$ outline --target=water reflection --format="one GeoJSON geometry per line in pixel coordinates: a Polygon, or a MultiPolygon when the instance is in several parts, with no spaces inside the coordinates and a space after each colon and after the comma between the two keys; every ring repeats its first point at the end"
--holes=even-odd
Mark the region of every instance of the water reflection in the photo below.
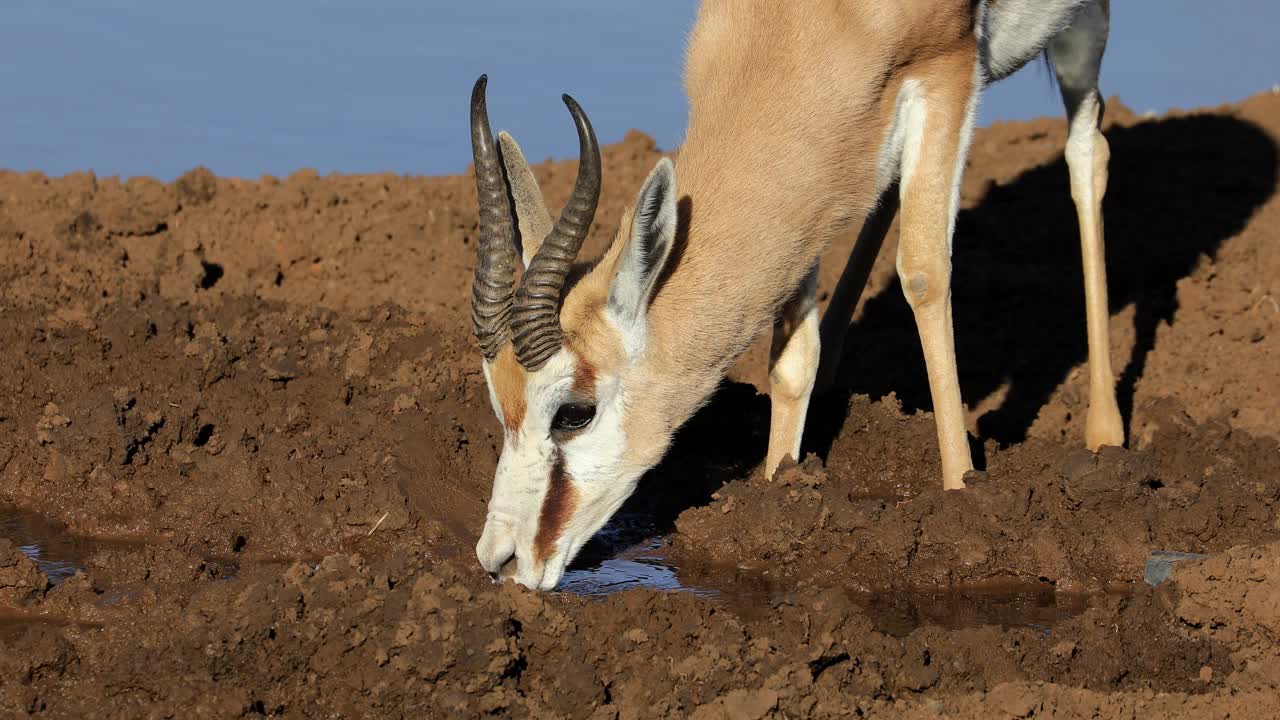
{"type": "Polygon", "coordinates": [[[55,586],[71,577],[84,566],[86,560],[99,550],[110,547],[136,547],[139,543],[128,541],[86,537],[74,534],[63,524],[40,514],[10,506],[0,505],[0,538],[8,539],[33,561],[55,586]]]}
{"type": "Polygon", "coordinates": [[[676,568],[669,562],[666,551],[667,540],[658,533],[652,513],[622,511],[587,543],[566,572],[557,590],[590,597],[597,597],[627,590],[642,588],[666,591],[683,591],[711,600],[720,599],[720,592],[710,587],[687,586],[680,581],[676,568]]]}
{"type": "Polygon", "coordinates": [[[1084,612],[1090,606],[1091,596],[1056,593],[1050,588],[1021,585],[995,590],[960,590],[940,592],[892,592],[865,594],[854,597],[879,632],[902,637],[921,627],[936,626],[951,630],[989,626],[1005,628],[1024,627],[1049,633],[1055,624],[1084,612]]]}
{"type": "MultiPolygon", "coordinates": [[[[790,591],[780,583],[762,576],[733,569],[702,567],[683,573],[668,557],[669,538],[656,531],[652,516],[642,511],[619,514],[590,542],[568,570],[557,590],[587,597],[601,597],[628,590],[643,589],[686,593],[724,605],[742,616],[757,616],[768,611],[775,601],[785,599],[790,591]]],[[[1093,599],[1089,595],[1057,593],[1047,585],[1011,583],[1000,587],[932,592],[898,591],[867,593],[850,592],[849,598],[861,608],[878,632],[901,637],[921,627],[936,626],[951,630],[989,626],[1007,628],[1026,627],[1049,634],[1053,626],[1086,610],[1093,599]]]]}
{"type": "Polygon", "coordinates": [[[602,561],[589,569],[569,569],[557,590],[590,597],[603,596],[622,591],[640,588],[668,591],[683,591],[708,600],[719,600],[722,596],[720,590],[708,587],[687,586],[682,583],[674,567],[668,564],[664,550],[666,543],[663,539],[653,538],[646,543],[622,550],[614,557],[602,561]]]}

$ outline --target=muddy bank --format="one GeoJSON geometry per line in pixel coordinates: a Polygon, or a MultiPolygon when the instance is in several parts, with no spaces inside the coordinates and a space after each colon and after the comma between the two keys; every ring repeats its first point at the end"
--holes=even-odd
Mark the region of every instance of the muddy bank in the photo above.
{"type": "MultiPolygon", "coordinates": [[[[1280,285],[1280,202],[1275,198],[1280,95],[1266,92],[1235,106],[1142,119],[1112,100],[1106,127],[1113,158],[1106,208],[1113,347],[1130,447],[1093,455],[1080,451],[1086,380],[1078,243],[1061,151],[1066,126],[1059,119],[1000,125],[976,133],[955,240],[955,304],[960,375],[981,470],[963,494],[937,491],[937,449],[916,332],[893,272],[893,230],[850,331],[839,386],[811,409],[805,460],[770,484],[754,473],[766,447],[765,341],[752,348],[607,534],[589,547],[562,594],[538,595],[486,583],[472,556],[500,443],[469,333],[468,294],[476,231],[471,177],[319,176],[233,180],[195,170],[175,181],[0,173],[0,399],[0,709],[65,717],[346,715],[620,717],[936,716],[1266,715],[1276,688],[1277,506],[1280,502],[1280,285]],[[1142,583],[1144,559],[1157,548],[1210,554],[1154,590],[1142,583]],[[609,591],[647,585],[690,592],[609,591]]],[[[585,252],[590,257],[611,237],[622,208],[661,153],[636,132],[604,151],[605,194],[585,252]]],[[[568,197],[574,162],[535,168],[552,207],[568,197]]],[[[821,271],[824,302],[853,238],[833,246],[821,271]]]]}
{"type": "Polygon", "coordinates": [[[1278,546],[1271,544],[1181,569],[1172,584],[1124,598],[1108,598],[1048,631],[1034,628],[919,629],[902,639],[877,632],[842,589],[809,589],[775,602],[750,621],[685,594],[626,593],[598,601],[576,601],[476,583],[474,577],[399,554],[380,561],[345,554],[212,586],[182,607],[162,602],[148,611],[146,620],[172,629],[158,634],[123,619],[86,632],[37,624],[9,646],[4,669],[5,701],[10,708],[40,708],[58,716],[131,717],[145,708],[181,707],[195,718],[263,714],[298,717],[366,714],[478,716],[647,717],[691,714],[696,717],[837,716],[873,711],[907,715],[920,711],[998,709],[1016,717],[1095,703],[1102,709],[1130,707],[1171,712],[1207,707],[1261,708],[1258,692],[1274,683],[1278,546]],[[158,656],[165,659],[165,673],[156,673],[151,665],[158,656]]]}

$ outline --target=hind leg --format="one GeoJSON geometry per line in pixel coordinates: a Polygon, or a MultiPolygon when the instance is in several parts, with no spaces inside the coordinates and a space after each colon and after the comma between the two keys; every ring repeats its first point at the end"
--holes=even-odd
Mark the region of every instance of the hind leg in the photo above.
{"type": "Polygon", "coordinates": [[[1088,448],[1095,451],[1106,445],[1123,446],[1124,430],[1115,394],[1115,381],[1110,361],[1109,320],[1102,207],[1108,176],[1109,145],[1099,129],[1104,107],[1098,89],[1098,76],[1108,34],[1109,1],[1096,0],[1081,9],[1073,25],[1052,39],[1049,49],[1068,115],[1069,133],[1065,154],[1070,176],[1071,193],[1077,211],[1080,233],[1085,291],[1090,388],[1085,435],[1088,448]]]}

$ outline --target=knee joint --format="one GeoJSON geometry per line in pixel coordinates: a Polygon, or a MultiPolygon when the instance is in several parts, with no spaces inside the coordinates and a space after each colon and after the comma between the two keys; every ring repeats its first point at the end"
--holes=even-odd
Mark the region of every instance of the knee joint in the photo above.
{"type": "Polygon", "coordinates": [[[770,369],[769,375],[770,383],[770,394],[789,399],[799,399],[811,392],[816,378],[820,351],[816,342],[805,342],[802,347],[788,347],[787,351],[779,357],[770,369]]]}
{"type": "Polygon", "coordinates": [[[817,370],[816,363],[810,368],[802,367],[797,363],[786,363],[780,362],[770,371],[770,394],[776,397],[795,400],[802,398],[812,390],[817,370]]]}
{"type": "Polygon", "coordinates": [[[946,296],[949,289],[949,269],[945,264],[929,263],[900,263],[898,270],[900,282],[907,301],[913,307],[928,305],[946,296]]]}
{"type": "Polygon", "coordinates": [[[1071,181],[1071,191],[1073,199],[1078,202],[1089,200],[1100,200],[1106,186],[1106,178],[1110,155],[1108,142],[1103,134],[1095,128],[1090,127],[1079,131],[1074,130],[1068,139],[1064,154],[1071,181]]]}

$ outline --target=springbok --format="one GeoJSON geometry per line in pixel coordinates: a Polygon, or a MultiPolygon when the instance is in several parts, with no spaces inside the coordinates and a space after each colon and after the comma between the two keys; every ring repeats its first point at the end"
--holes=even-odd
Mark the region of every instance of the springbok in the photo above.
{"type": "Polygon", "coordinates": [[[1124,443],[1109,359],[1108,316],[1101,212],[1109,150],[1099,127],[1103,106],[1096,83],[1110,23],[1108,0],[827,0],[706,0],[699,10],[686,54],[685,83],[691,109],[686,137],[674,164],[664,157],[649,174],[607,252],[590,267],[574,264],[595,213],[601,181],[599,148],[587,116],[572,98],[564,96],[580,137],[580,165],[571,198],[554,224],[519,146],[505,131],[494,141],[485,104],[486,77],[477,80],[469,108],[481,223],[473,291],[473,321],[494,412],[504,427],[504,441],[477,558],[494,579],[509,576],[531,588],[552,589],[580,548],[614,513],[666,451],[674,433],[710,396],[734,362],[772,322],[771,423],[765,470],[771,476],[786,455],[798,459],[810,394],[831,381],[848,323],[890,221],[901,210],[897,273],[918,327],[933,402],[945,489],[962,488],[971,465],[956,366],[950,293],[951,242],[961,177],[980,90],[1045,52],[1055,70],[1070,122],[1065,152],[1082,244],[1091,391],[1085,438],[1089,449],[1124,443]],[[817,261],[831,240],[859,223],[862,230],[820,327],[816,296],[817,261]],[[516,287],[517,252],[525,271],[516,287]]]}

